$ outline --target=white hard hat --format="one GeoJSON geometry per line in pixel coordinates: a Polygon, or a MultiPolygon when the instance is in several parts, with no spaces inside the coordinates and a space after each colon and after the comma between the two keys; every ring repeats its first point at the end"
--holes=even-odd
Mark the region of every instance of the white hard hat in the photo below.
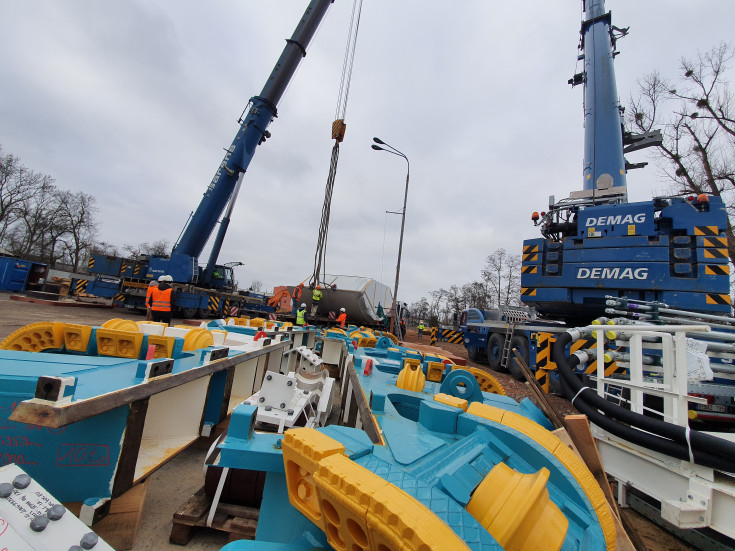
{"type": "Polygon", "coordinates": [[[340,312],[345,312],[345,308],[340,308],[340,312]]]}
{"type": "Polygon", "coordinates": [[[154,280],[149,283],[149,286],[157,286],[158,282],[154,280]]]}
{"type": "Polygon", "coordinates": [[[307,307],[306,306],[305,302],[304,304],[303,302],[300,307],[303,308],[307,307]]]}
{"type": "Polygon", "coordinates": [[[173,282],[173,280],[172,276],[168,275],[161,275],[163,276],[159,276],[158,281],[161,282],[173,282]]]}

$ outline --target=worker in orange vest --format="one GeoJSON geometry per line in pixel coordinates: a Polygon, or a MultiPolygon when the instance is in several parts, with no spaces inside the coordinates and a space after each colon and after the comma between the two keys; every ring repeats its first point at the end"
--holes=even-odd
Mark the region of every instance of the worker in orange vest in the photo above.
{"type": "Polygon", "coordinates": [[[149,300],[153,291],[158,285],[158,281],[155,280],[150,282],[147,290],[146,301],[146,321],[150,321],[153,319],[152,316],[151,309],[149,305],[149,300]]]}
{"type": "Polygon", "coordinates": [[[172,277],[168,275],[163,275],[158,278],[158,285],[147,298],[147,306],[151,310],[153,321],[160,322],[164,322],[170,325],[173,302],[173,289],[171,285],[173,281],[172,277]]]}
{"type": "Polygon", "coordinates": [[[301,300],[302,293],[304,285],[302,281],[298,286],[294,287],[292,294],[292,299],[293,313],[295,314],[298,308],[298,304],[301,300]]]}
{"type": "Polygon", "coordinates": [[[339,324],[341,326],[339,327],[344,329],[346,321],[346,312],[345,308],[340,308],[340,313],[336,320],[339,324]]]}

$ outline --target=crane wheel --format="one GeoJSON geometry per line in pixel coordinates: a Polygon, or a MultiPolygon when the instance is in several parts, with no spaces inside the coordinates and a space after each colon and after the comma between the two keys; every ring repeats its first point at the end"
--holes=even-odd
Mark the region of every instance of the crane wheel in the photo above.
{"type": "Polygon", "coordinates": [[[505,336],[499,333],[492,333],[488,339],[487,350],[487,358],[490,368],[495,371],[504,371],[501,367],[502,352],[503,350],[505,340],[505,336]]]}
{"type": "Polygon", "coordinates": [[[520,381],[526,381],[522,371],[515,358],[514,350],[517,350],[519,355],[522,357],[524,362],[528,365],[529,353],[529,345],[528,341],[525,337],[518,335],[511,338],[511,348],[507,363],[508,370],[513,377],[520,381]]]}

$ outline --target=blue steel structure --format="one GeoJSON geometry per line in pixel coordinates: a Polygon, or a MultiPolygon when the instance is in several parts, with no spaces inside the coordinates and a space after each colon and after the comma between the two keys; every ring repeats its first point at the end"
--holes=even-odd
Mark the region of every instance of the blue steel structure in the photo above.
{"type": "Polygon", "coordinates": [[[683,198],[679,197],[657,198],[650,201],[627,203],[626,170],[643,166],[626,163],[624,153],[661,143],[659,131],[637,136],[623,131],[622,110],[618,100],[613,63],[617,38],[628,31],[612,26],[610,12],[605,13],[604,0],[585,0],[581,35],[581,57],[584,61],[584,72],[574,76],[570,84],[584,84],[585,135],[583,175],[584,189],[559,202],[550,201],[549,211],[533,219],[544,237],[524,241],[522,263],[522,302],[543,314],[586,324],[590,319],[603,314],[607,295],[662,302],[681,309],[717,313],[730,313],[728,258],[725,234],[727,216],[724,205],[718,197],[683,198]]]}
{"type": "MultiPolygon", "coordinates": [[[[240,189],[244,175],[255,153],[256,148],[270,137],[268,126],[277,115],[277,106],[306,51],[332,0],[312,0],[283,51],[260,94],[250,99],[248,113],[239,120],[240,127],[210,183],[206,189],[199,205],[188,221],[170,256],[154,256],[137,260],[144,263],[144,268],[128,289],[124,280],[119,289],[101,280],[88,289],[89,294],[113,298],[119,303],[134,308],[143,308],[145,282],[163,275],[171,275],[175,283],[193,285],[199,289],[176,287],[176,303],[185,316],[210,311],[221,315],[225,300],[235,304],[242,300],[248,309],[273,310],[258,301],[246,301],[237,296],[225,296],[218,293],[234,293],[235,285],[232,264],[219,265],[217,261],[231,218],[232,211],[240,189]],[[199,259],[224,210],[205,269],[200,267],[199,259]]],[[[94,272],[104,275],[131,277],[123,273],[111,273],[101,270],[94,272]]],[[[101,264],[109,265],[102,254],[94,258],[101,264]]],[[[127,261],[132,267],[136,259],[127,261]]]]}

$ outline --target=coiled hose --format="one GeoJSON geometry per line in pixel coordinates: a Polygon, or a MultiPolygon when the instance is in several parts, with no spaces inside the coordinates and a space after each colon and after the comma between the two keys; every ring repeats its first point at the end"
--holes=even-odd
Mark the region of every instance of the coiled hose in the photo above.
{"type": "Polygon", "coordinates": [[[565,332],[556,341],[553,351],[553,358],[558,367],[563,395],[582,413],[598,426],[611,433],[630,442],[678,459],[691,461],[699,465],[729,472],[735,472],[735,443],[710,435],[639,414],[612,403],[599,396],[594,390],[584,386],[572,369],[580,362],[576,356],[566,357],[566,346],[573,341],[570,332],[565,332]]]}

